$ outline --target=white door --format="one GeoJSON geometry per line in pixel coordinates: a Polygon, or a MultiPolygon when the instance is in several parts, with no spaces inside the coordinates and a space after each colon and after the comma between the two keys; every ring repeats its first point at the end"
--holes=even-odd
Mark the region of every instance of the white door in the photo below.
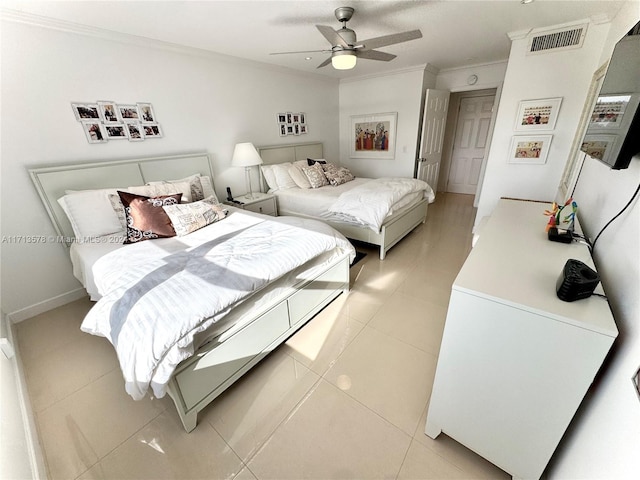
{"type": "Polygon", "coordinates": [[[447,185],[447,192],[470,194],[476,194],[487,143],[495,95],[488,96],[468,97],[460,99],[460,104],[449,173],[447,185]]]}
{"type": "Polygon", "coordinates": [[[426,94],[421,138],[420,163],[418,166],[418,177],[428,182],[435,192],[437,188],[437,173],[435,178],[423,178],[428,172],[438,172],[442,156],[443,144],[449,100],[450,91],[427,89],[426,94]],[[428,168],[429,165],[433,166],[428,168]]]}

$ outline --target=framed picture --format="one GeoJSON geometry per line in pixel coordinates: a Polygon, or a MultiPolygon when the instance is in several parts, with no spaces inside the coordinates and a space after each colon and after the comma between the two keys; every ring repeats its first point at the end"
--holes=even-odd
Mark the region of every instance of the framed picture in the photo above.
{"type": "Polygon", "coordinates": [[[278,113],[277,116],[277,122],[280,123],[286,123],[287,121],[287,114],[285,113],[278,113]]]}
{"type": "Polygon", "coordinates": [[[104,131],[105,129],[107,139],[110,140],[128,139],[128,131],[125,124],[119,123],[121,124],[110,124],[104,125],[104,131]]]}
{"type": "Polygon", "coordinates": [[[145,139],[154,138],[159,138],[163,136],[162,130],[159,124],[155,123],[147,124],[146,123],[141,125],[143,133],[145,139]]]}
{"type": "Polygon", "coordinates": [[[580,150],[581,150],[591,157],[606,162],[608,162],[611,152],[614,148],[617,139],[617,135],[585,135],[580,150]]]}
{"type": "Polygon", "coordinates": [[[136,122],[140,121],[140,116],[137,105],[133,104],[126,105],[118,105],[118,110],[121,117],[124,122],[136,122]]]}
{"type": "Polygon", "coordinates": [[[301,124],[300,127],[300,133],[303,134],[304,134],[308,133],[308,128],[306,124],[301,124]]]}
{"type": "Polygon", "coordinates": [[[520,164],[545,164],[547,159],[550,144],[552,139],[552,135],[539,135],[537,136],[513,136],[509,152],[510,157],[507,163],[520,164]]]}
{"type": "Polygon", "coordinates": [[[117,124],[122,122],[117,106],[115,102],[105,101],[97,101],[100,113],[102,116],[104,124],[117,124]]]}
{"type": "Polygon", "coordinates": [[[350,137],[351,142],[350,157],[355,158],[369,158],[392,159],[395,157],[395,140],[396,134],[397,112],[351,116],[350,137]]]}
{"type": "Polygon", "coordinates": [[[141,124],[132,122],[130,123],[125,123],[126,128],[128,133],[129,141],[140,141],[144,140],[144,133],[141,124]]]}
{"type": "Polygon", "coordinates": [[[607,95],[598,97],[589,121],[588,129],[618,129],[621,125],[631,97],[630,95],[607,95]]]}
{"type": "Polygon", "coordinates": [[[293,113],[289,112],[288,112],[284,115],[286,115],[286,123],[289,124],[293,123],[293,113]]]}
{"type": "Polygon", "coordinates": [[[287,124],[285,123],[279,123],[278,127],[279,129],[279,135],[282,136],[286,136],[287,134],[287,124]]]}
{"type": "Polygon", "coordinates": [[[516,131],[533,131],[554,130],[562,98],[555,98],[525,101],[521,101],[519,105],[515,128],[516,131]]]}
{"type": "Polygon", "coordinates": [[[107,142],[106,134],[105,134],[102,123],[99,122],[85,121],[82,126],[86,136],[88,142],[92,144],[97,143],[103,143],[107,142]]]}
{"type": "Polygon", "coordinates": [[[301,112],[300,114],[299,112],[299,122],[301,125],[305,125],[306,123],[306,114],[301,112]]]}
{"type": "Polygon", "coordinates": [[[157,121],[152,105],[149,103],[137,103],[138,111],[140,118],[141,123],[156,123],[157,121]]]}
{"type": "Polygon", "coordinates": [[[77,121],[102,121],[103,119],[100,112],[99,107],[97,103],[89,104],[91,103],[72,103],[72,108],[77,121]]]}

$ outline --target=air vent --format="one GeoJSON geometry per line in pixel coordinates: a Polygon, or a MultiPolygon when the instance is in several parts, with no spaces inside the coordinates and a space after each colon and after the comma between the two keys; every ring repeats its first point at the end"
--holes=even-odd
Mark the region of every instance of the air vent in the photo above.
{"type": "Polygon", "coordinates": [[[553,50],[579,48],[582,46],[583,41],[586,31],[586,25],[581,25],[570,29],[566,29],[547,32],[533,36],[530,43],[528,53],[538,53],[553,50]]]}

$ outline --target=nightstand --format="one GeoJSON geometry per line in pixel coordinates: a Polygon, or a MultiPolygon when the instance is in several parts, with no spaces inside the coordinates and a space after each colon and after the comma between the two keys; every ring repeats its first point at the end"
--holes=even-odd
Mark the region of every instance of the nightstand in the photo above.
{"type": "Polygon", "coordinates": [[[277,209],[276,196],[267,193],[253,192],[253,198],[249,198],[245,195],[237,197],[233,199],[243,203],[236,203],[228,201],[223,202],[226,204],[258,213],[274,216],[278,216],[277,209]]]}

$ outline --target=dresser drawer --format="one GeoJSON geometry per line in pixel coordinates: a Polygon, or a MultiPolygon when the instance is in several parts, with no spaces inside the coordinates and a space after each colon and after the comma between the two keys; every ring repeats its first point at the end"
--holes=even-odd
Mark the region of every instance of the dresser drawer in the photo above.
{"type": "Polygon", "coordinates": [[[277,216],[276,209],[276,205],[275,198],[268,198],[263,200],[249,204],[244,205],[244,209],[258,213],[275,216],[277,216]]]}

